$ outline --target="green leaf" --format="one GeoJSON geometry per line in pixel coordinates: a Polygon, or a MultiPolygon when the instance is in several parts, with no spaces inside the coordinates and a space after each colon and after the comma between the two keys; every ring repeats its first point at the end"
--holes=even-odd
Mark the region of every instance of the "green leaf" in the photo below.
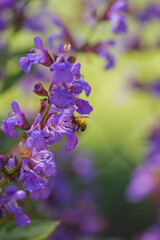
{"type": "Polygon", "coordinates": [[[57,221],[56,222],[45,220],[34,220],[36,221],[32,221],[31,224],[22,228],[20,228],[13,222],[8,223],[0,227],[0,239],[7,240],[11,240],[9,239],[16,240],[43,240],[48,237],[51,233],[53,233],[56,228],[59,224],[61,222],[57,221]]]}

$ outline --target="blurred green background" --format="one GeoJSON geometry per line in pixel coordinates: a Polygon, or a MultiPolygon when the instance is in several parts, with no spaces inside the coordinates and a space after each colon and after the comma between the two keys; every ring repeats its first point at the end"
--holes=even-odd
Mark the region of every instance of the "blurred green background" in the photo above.
{"type": "MultiPolygon", "coordinates": [[[[127,239],[146,228],[152,223],[155,216],[155,209],[146,201],[135,204],[127,203],[125,199],[125,190],[129,183],[130,175],[135,167],[143,160],[147,149],[146,139],[152,126],[160,114],[160,99],[143,93],[131,92],[126,89],[126,83],[131,76],[140,79],[144,82],[149,82],[156,78],[160,78],[160,50],[149,48],[139,51],[121,52],[117,49],[116,57],[117,59],[116,68],[105,72],[103,68],[104,62],[98,56],[91,54],[77,53],[76,56],[82,67],[81,72],[84,76],[84,80],[89,82],[92,88],[91,94],[89,100],[94,110],[87,122],[87,130],[83,133],[79,134],[79,139],[78,150],[81,151],[85,149],[90,150],[95,154],[95,163],[98,173],[98,186],[100,193],[97,200],[102,213],[107,220],[109,224],[108,236],[113,236],[127,239]]],[[[18,75],[22,72],[18,66],[18,59],[34,47],[33,39],[37,34],[42,38],[47,49],[47,38],[49,34],[54,32],[53,26],[48,26],[48,35],[42,35],[38,33],[32,33],[25,31],[14,33],[9,29],[2,37],[4,40],[9,41],[8,55],[6,59],[1,58],[0,63],[6,67],[8,75],[7,79],[0,79],[0,85],[1,93],[0,98],[1,120],[5,118],[11,109],[10,105],[12,101],[17,101],[23,111],[28,113],[28,117],[32,113],[36,116],[39,106],[39,102],[38,97],[31,92],[30,94],[24,92],[22,87],[20,87],[18,75]]],[[[66,0],[59,1],[50,1],[50,5],[49,9],[54,11],[52,13],[61,17],[70,24],[71,31],[75,33],[77,38],[85,36],[89,31],[89,27],[83,25],[80,21],[81,11],[83,8],[80,1],[68,0],[66,5],[66,0]],[[77,19],[71,24],[71,19],[77,19]]],[[[109,25],[102,23],[95,31],[90,41],[95,42],[100,39],[116,38],[110,31],[109,25]]],[[[155,22],[151,26],[147,26],[141,33],[143,41],[149,43],[153,41],[159,34],[159,23],[155,22]]],[[[5,154],[13,143],[18,143],[19,139],[15,141],[9,138],[5,138],[3,133],[0,134],[0,152],[5,154]]],[[[139,27],[134,22],[130,16],[128,20],[130,33],[138,31],[139,27]]],[[[33,1],[28,6],[28,11],[37,7],[40,1],[33,1]]],[[[135,6],[141,6],[147,2],[136,0],[135,6]]],[[[32,85],[32,81],[28,81],[28,85],[32,85]]]]}

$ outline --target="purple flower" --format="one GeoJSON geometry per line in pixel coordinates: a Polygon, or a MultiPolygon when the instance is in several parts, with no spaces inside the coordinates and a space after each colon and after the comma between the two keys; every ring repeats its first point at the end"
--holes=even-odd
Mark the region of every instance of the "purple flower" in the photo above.
{"type": "Polygon", "coordinates": [[[50,91],[51,99],[51,103],[55,105],[56,107],[63,108],[63,109],[67,107],[72,103],[73,99],[72,95],[68,93],[69,92],[65,89],[53,89],[50,91]]]}
{"type": "Polygon", "coordinates": [[[84,115],[82,114],[88,114],[93,111],[92,105],[91,107],[90,104],[86,101],[79,98],[75,98],[75,103],[77,107],[76,111],[80,114],[84,115]]]}
{"type": "Polygon", "coordinates": [[[6,211],[10,213],[14,213],[16,222],[19,227],[22,227],[26,225],[30,224],[30,220],[28,216],[24,214],[22,208],[17,204],[16,200],[21,200],[25,199],[26,195],[26,193],[22,190],[17,190],[17,187],[13,186],[10,186],[5,189],[5,191],[1,194],[0,199],[0,209],[3,211],[1,212],[6,211]]]}
{"type": "Polygon", "coordinates": [[[73,75],[71,70],[72,64],[69,62],[67,57],[65,57],[63,44],[61,43],[60,42],[59,48],[60,54],[58,58],[57,58],[55,63],[52,64],[50,68],[51,68],[52,72],[52,79],[55,84],[61,83],[63,81],[64,83],[68,83],[72,82],[73,78],[73,75]]]}
{"type": "Polygon", "coordinates": [[[43,44],[41,38],[37,37],[35,37],[34,40],[36,48],[35,49],[31,49],[31,51],[35,50],[35,53],[31,53],[26,55],[26,57],[21,57],[19,61],[19,67],[24,69],[23,70],[23,71],[28,74],[30,71],[32,64],[41,64],[49,67],[53,62],[52,58],[51,57],[48,52],[48,50],[44,49],[43,44]]]}
{"type": "Polygon", "coordinates": [[[29,167],[29,162],[31,163],[30,159],[24,159],[22,163],[21,172],[19,178],[19,180],[24,180],[23,187],[26,190],[30,192],[30,198],[35,201],[38,199],[36,198],[43,196],[41,197],[46,198],[48,197],[50,192],[47,186],[46,187],[47,181],[48,180],[42,177],[41,177],[40,173],[33,170],[29,167]]]}
{"type": "Polygon", "coordinates": [[[153,194],[154,194],[156,183],[156,171],[154,172],[152,172],[152,170],[145,166],[142,166],[140,167],[134,171],[132,178],[126,192],[127,199],[132,202],[136,202],[141,200],[153,194]]]}
{"type": "Polygon", "coordinates": [[[28,127],[28,123],[27,125],[26,120],[24,115],[25,114],[21,112],[17,102],[13,101],[11,105],[13,110],[11,113],[13,114],[13,116],[9,118],[2,120],[4,122],[1,127],[2,131],[7,135],[5,136],[11,136],[13,138],[17,138],[17,134],[15,130],[14,131],[14,126],[18,127],[22,127],[23,128],[28,127]]]}
{"type": "Polygon", "coordinates": [[[78,141],[77,137],[75,135],[74,137],[75,131],[75,129],[70,121],[75,108],[71,108],[69,109],[65,109],[62,113],[58,114],[53,114],[48,120],[44,129],[43,129],[47,134],[48,132],[48,140],[46,137],[46,140],[49,145],[52,144],[53,144],[61,139],[61,136],[66,135],[67,140],[66,143],[66,150],[69,151],[73,149],[77,145],[78,141]]]}
{"type": "MultiPolygon", "coordinates": [[[[29,14],[25,17],[24,22],[24,28],[26,28],[34,32],[34,33],[37,32],[39,33],[40,32],[44,33],[49,24],[51,24],[51,20],[52,14],[44,9],[45,5],[44,7],[44,1],[41,7],[40,5],[40,9],[38,9],[38,13],[35,13],[34,11],[33,15],[29,14]]],[[[47,1],[46,2],[47,4],[47,1]]]]}
{"type": "Polygon", "coordinates": [[[155,96],[159,97],[160,95],[160,80],[156,80],[151,83],[149,85],[148,89],[149,93],[153,94],[155,96]]]}
{"type": "Polygon", "coordinates": [[[31,157],[32,164],[33,162],[35,166],[33,168],[34,171],[39,172],[37,171],[42,171],[44,175],[49,176],[55,176],[56,172],[56,166],[54,161],[54,157],[53,153],[49,152],[51,151],[44,150],[43,151],[37,152],[33,152],[33,153],[31,157]]]}
{"type": "Polygon", "coordinates": [[[76,130],[75,129],[70,121],[75,108],[73,107],[69,109],[64,109],[61,113],[57,114],[51,114],[51,115],[48,120],[44,123],[44,127],[41,129],[40,123],[41,119],[41,114],[39,113],[35,121],[32,125],[30,130],[26,131],[26,133],[30,135],[29,136],[26,141],[26,145],[29,150],[35,149],[36,151],[40,151],[45,149],[48,145],[49,147],[52,145],[61,140],[61,136],[66,135],[67,140],[66,143],[66,148],[68,151],[72,149],[76,146],[78,141],[76,136],[74,136],[76,130]]]}
{"type": "Polygon", "coordinates": [[[145,23],[152,21],[156,19],[160,19],[160,4],[158,3],[149,3],[145,8],[140,11],[139,12],[135,17],[136,17],[136,20],[137,18],[140,22],[145,23]]]}
{"type": "Polygon", "coordinates": [[[37,152],[38,151],[33,151],[31,157],[23,160],[19,180],[24,180],[23,187],[24,189],[29,191],[30,193],[30,198],[35,201],[39,198],[39,197],[43,199],[48,198],[50,191],[46,185],[48,180],[47,177],[51,176],[55,176],[56,172],[56,168],[54,160],[54,155],[50,152],[46,150],[45,151],[37,152]]]}
{"type": "Polygon", "coordinates": [[[16,168],[16,164],[15,157],[13,157],[8,160],[6,165],[5,168],[6,169],[10,172],[11,171],[13,171],[11,170],[16,168]]]}
{"type": "Polygon", "coordinates": [[[74,134],[70,132],[71,133],[67,132],[69,133],[66,132],[66,143],[65,147],[66,151],[70,151],[73,150],[78,143],[78,139],[77,138],[74,134]]]}
{"type": "Polygon", "coordinates": [[[112,31],[116,34],[127,32],[126,18],[124,14],[127,10],[127,1],[123,0],[119,0],[114,3],[113,4],[109,10],[108,15],[108,17],[111,23],[112,31]]]}
{"type": "Polygon", "coordinates": [[[14,0],[4,0],[6,1],[2,0],[0,2],[0,10],[5,10],[3,9],[11,8],[15,7],[16,1],[14,0]]]}
{"type": "Polygon", "coordinates": [[[41,114],[39,113],[33,124],[32,124],[30,129],[25,132],[28,134],[29,134],[29,136],[27,140],[26,141],[26,145],[29,150],[32,150],[34,148],[38,151],[44,150],[47,147],[46,142],[44,136],[45,138],[45,136],[42,130],[41,129],[40,123],[41,119],[41,114]]]}
{"type": "Polygon", "coordinates": [[[41,188],[34,190],[30,193],[30,198],[34,201],[35,201],[39,198],[44,199],[48,198],[51,193],[51,191],[45,186],[46,187],[42,186],[41,188]]]}

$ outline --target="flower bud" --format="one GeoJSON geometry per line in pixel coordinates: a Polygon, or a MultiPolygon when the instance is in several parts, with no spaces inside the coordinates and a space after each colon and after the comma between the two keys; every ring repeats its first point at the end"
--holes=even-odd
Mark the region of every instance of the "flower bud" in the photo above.
{"type": "Polygon", "coordinates": [[[8,156],[6,159],[5,172],[9,175],[15,174],[14,173],[16,169],[17,162],[15,157],[13,156],[8,156]]]}
{"type": "Polygon", "coordinates": [[[68,57],[68,62],[72,63],[73,64],[74,64],[76,60],[76,56],[72,55],[68,57]]]}
{"type": "Polygon", "coordinates": [[[67,53],[71,50],[71,44],[69,43],[65,43],[64,46],[64,52],[67,53]]]}
{"type": "Polygon", "coordinates": [[[33,92],[40,96],[48,96],[48,93],[41,83],[40,82],[34,85],[34,89],[33,92]]]}

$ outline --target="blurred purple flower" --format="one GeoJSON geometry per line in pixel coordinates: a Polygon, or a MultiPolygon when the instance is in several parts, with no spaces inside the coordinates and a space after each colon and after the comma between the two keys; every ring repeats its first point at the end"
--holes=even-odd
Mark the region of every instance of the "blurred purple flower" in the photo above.
{"type": "Polygon", "coordinates": [[[154,80],[151,84],[150,82],[148,89],[149,93],[153,94],[155,96],[160,97],[160,80],[154,80]]]}
{"type": "Polygon", "coordinates": [[[149,3],[144,9],[140,10],[138,14],[136,16],[136,20],[137,18],[140,22],[145,23],[152,21],[156,19],[160,19],[160,5],[157,1],[157,3],[155,2],[153,3],[149,3]]]}
{"type": "Polygon", "coordinates": [[[12,213],[14,213],[16,222],[19,227],[22,227],[26,225],[30,224],[30,220],[28,216],[24,214],[22,208],[19,206],[18,205],[16,201],[18,200],[22,200],[26,198],[26,193],[22,190],[17,190],[17,187],[13,186],[10,186],[5,189],[5,191],[1,194],[0,199],[0,211],[2,211],[2,214],[7,212],[12,213]]]}
{"type": "Polygon", "coordinates": [[[51,57],[48,52],[48,50],[44,49],[43,44],[41,38],[37,37],[35,37],[34,40],[36,48],[32,49],[31,50],[31,51],[35,50],[35,53],[31,53],[26,55],[26,57],[21,57],[19,61],[19,67],[23,69],[24,72],[28,74],[30,71],[32,64],[41,64],[49,67],[53,62],[52,58],[51,57]]]}
{"type": "Polygon", "coordinates": [[[24,113],[21,112],[19,107],[18,103],[14,101],[11,105],[13,110],[10,114],[14,115],[13,116],[9,118],[2,120],[4,122],[1,127],[2,131],[7,135],[5,136],[11,136],[13,138],[17,138],[17,134],[15,130],[14,131],[14,126],[17,127],[19,127],[23,129],[28,128],[28,122],[26,121],[24,113]]]}
{"type": "Polygon", "coordinates": [[[124,14],[128,10],[128,6],[127,1],[123,0],[116,0],[111,6],[108,12],[107,18],[108,17],[111,23],[111,27],[113,32],[116,34],[123,33],[127,32],[126,17],[124,14]]]}

